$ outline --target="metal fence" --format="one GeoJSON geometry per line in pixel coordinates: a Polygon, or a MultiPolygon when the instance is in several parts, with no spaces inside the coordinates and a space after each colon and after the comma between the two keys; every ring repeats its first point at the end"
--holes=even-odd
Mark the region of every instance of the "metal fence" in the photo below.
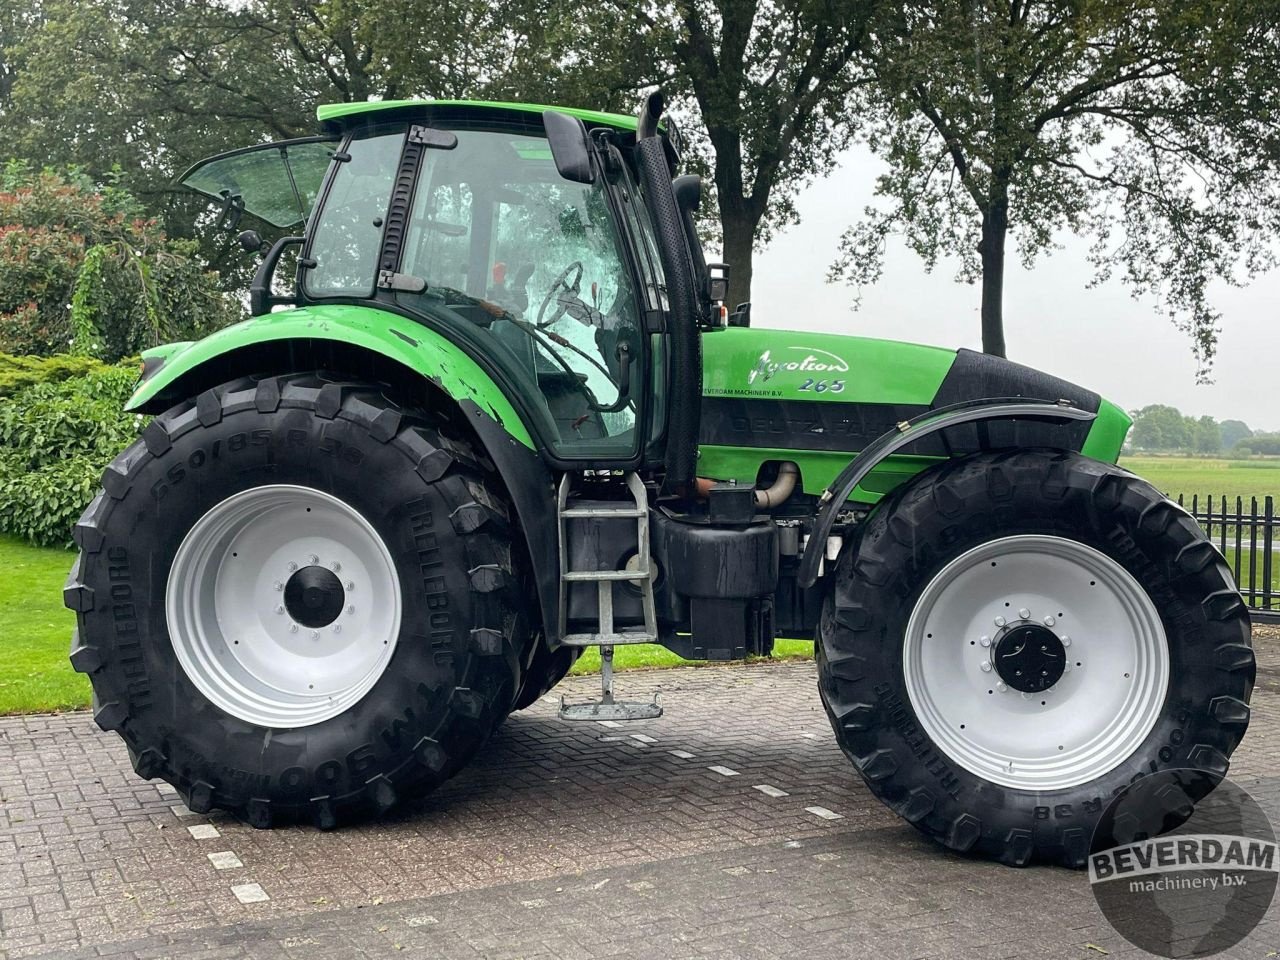
{"type": "Polygon", "coordinates": [[[1277,516],[1274,497],[1231,498],[1193,495],[1188,503],[1184,495],[1178,495],[1177,502],[1192,514],[1226,558],[1232,569],[1242,594],[1256,622],[1280,622],[1280,555],[1280,520],[1277,516]]]}

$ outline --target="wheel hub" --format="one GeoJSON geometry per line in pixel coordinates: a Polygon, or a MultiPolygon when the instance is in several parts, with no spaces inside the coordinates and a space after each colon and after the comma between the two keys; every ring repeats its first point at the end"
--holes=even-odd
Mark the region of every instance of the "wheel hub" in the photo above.
{"type": "Polygon", "coordinates": [[[1007,629],[994,645],[993,660],[997,673],[1008,686],[1021,692],[1038,693],[1053,687],[1065,673],[1066,661],[1064,645],[1055,633],[1047,627],[1031,623],[1016,625],[1007,629]]]}
{"type": "Polygon", "coordinates": [[[334,622],[342,612],[346,596],[340,580],[334,572],[318,565],[312,565],[300,569],[291,576],[284,587],[284,605],[290,617],[303,626],[314,629],[325,627],[334,622]]]}

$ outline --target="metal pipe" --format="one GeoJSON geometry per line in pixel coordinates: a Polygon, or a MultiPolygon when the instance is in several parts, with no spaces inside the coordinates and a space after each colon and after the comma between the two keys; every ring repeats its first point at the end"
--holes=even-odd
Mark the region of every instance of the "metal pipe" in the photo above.
{"type": "Polygon", "coordinates": [[[798,481],[799,473],[798,467],[793,461],[783,461],[779,466],[777,478],[770,487],[755,490],[756,507],[763,509],[769,509],[780,505],[788,499],[794,491],[798,481]]]}

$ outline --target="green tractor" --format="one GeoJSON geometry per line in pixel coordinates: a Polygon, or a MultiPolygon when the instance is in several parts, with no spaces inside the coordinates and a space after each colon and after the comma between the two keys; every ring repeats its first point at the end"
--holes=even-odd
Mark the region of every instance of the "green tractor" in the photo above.
{"type": "MultiPolygon", "coordinates": [[[[130,410],[154,416],[138,441],[113,462],[74,532],[80,551],[64,595],[79,620],[70,660],[93,681],[96,723],[123,736],[139,776],[169,780],[193,811],[228,808],[259,828],[306,818],[327,829],[436,787],[466,764],[506,716],[547,694],[586,646],[600,646],[604,667],[600,700],[560,705],[564,720],[642,720],[660,715],[660,703],[615,699],[610,657],[619,644],[658,643],[688,659],[729,660],[770,654],[774,636],[814,639],[821,697],[840,745],[876,797],[944,846],[1012,864],[1085,862],[1093,824],[1111,797],[1136,778],[1166,767],[1196,768],[1220,778],[1246,728],[1255,669],[1248,615],[1223,559],[1187,513],[1116,463],[1130,420],[1096,393],[996,357],[904,343],[751,327],[749,305],[725,309],[727,266],[706,263],[695,226],[701,184],[678,170],[681,140],[654,94],[634,117],[511,103],[398,101],[320,107],[321,135],[223,154],[196,165],[181,182],[212,199],[230,227],[246,214],[287,234],[265,253],[250,290],[251,319],[201,340],[149,350],[130,410]],[[274,277],[286,253],[294,282],[274,277]]],[[[245,249],[265,247],[257,231],[243,231],[245,249]]]]}

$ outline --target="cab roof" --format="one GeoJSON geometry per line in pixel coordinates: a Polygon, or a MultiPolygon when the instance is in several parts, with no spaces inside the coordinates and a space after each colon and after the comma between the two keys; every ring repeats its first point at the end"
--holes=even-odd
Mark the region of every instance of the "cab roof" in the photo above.
{"type": "Polygon", "coordinates": [[[390,115],[387,119],[399,114],[429,114],[437,109],[476,111],[477,116],[487,112],[508,112],[515,111],[540,115],[547,110],[553,110],[580,118],[588,125],[612,127],[621,131],[635,132],[638,120],[633,116],[576,108],[525,103],[458,100],[433,100],[411,99],[324,104],[317,107],[317,119],[329,129],[342,129],[357,118],[364,120],[373,119],[382,114],[390,115]]]}

